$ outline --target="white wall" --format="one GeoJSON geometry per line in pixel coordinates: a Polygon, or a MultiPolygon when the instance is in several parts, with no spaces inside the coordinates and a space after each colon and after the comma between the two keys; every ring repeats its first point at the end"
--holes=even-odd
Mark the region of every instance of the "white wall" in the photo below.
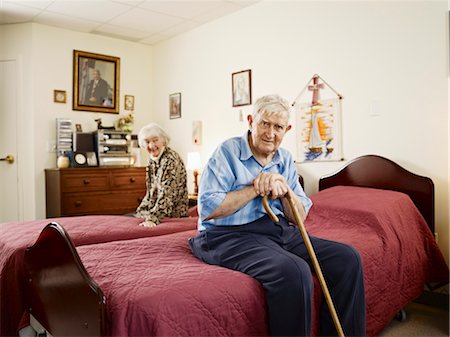
{"type": "MultiPolygon", "coordinates": [[[[55,167],[55,154],[46,152],[47,140],[55,141],[55,118],[68,117],[88,131],[95,130],[94,118],[101,117],[104,125],[111,125],[120,116],[104,113],[72,111],[72,54],[74,49],[121,57],[120,107],[123,114],[123,95],[135,95],[136,130],[152,120],[160,123],[172,135],[172,145],[185,159],[188,151],[199,150],[205,162],[218,143],[231,136],[242,134],[247,128],[245,117],[253,107],[233,108],[231,104],[231,73],[252,68],[253,99],[268,93],[278,93],[292,101],[303,88],[312,75],[317,73],[343,96],[343,146],[345,159],[349,160],[360,155],[371,153],[386,156],[415,173],[432,177],[436,187],[436,228],[443,253],[448,256],[449,192],[449,123],[447,98],[448,48],[448,21],[447,2],[263,2],[172,39],[153,48],[125,41],[33,24],[0,26],[1,40],[0,56],[11,54],[21,58],[23,66],[21,110],[24,116],[19,146],[26,154],[23,178],[26,188],[27,218],[45,218],[44,168],[55,167]],[[168,95],[175,92],[182,92],[182,118],[169,120],[168,95]],[[193,145],[191,141],[192,124],[193,120],[203,120],[203,146],[193,145]],[[67,90],[68,104],[53,103],[53,89],[67,90]],[[369,116],[369,104],[374,101],[380,104],[380,116],[369,116]],[[239,121],[239,110],[244,114],[244,122],[239,121]]],[[[298,164],[299,169],[306,181],[306,191],[310,194],[316,192],[318,178],[341,167],[343,162],[298,164]]],[[[284,146],[295,154],[296,127],[286,135],[284,146]]]]}
{"type": "Polygon", "coordinates": [[[25,171],[20,177],[26,181],[26,210],[25,219],[45,218],[45,178],[44,169],[56,167],[56,155],[47,151],[47,142],[55,142],[56,118],[61,117],[70,118],[73,122],[82,124],[83,131],[87,132],[96,130],[95,118],[101,118],[104,126],[114,124],[120,116],[125,114],[123,106],[124,94],[135,95],[135,125],[137,130],[151,120],[152,90],[151,80],[152,72],[152,48],[145,45],[104,37],[65,30],[37,24],[21,24],[2,27],[2,44],[0,57],[9,54],[22,58],[24,67],[24,106],[23,113],[24,124],[18,140],[22,147],[26,148],[24,159],[27,163],[25,171]],[[120,114],[96,113],[72,110],[73,49],[120,57],[121,61],[120,72],[120,114]],[[65,90],[67,94],[67,104],[53,103],[53,89],[65,90]]]}
{"type": "MultiPolygon", "coordinates": [[[[343,148],[346,161],[364,154],[378,154],[391,159],[417,174],[429,176],[434,180],[436,191],[436,230],[439,234],[439,245],[448,256],[449,142],[447,98],[448,46],[443,42],[447,37],[447,2],[273,2],[260,3],[158,45],[154,49],[154,100],[153,105],[158,121],[173,137],[172,146],[185,157],[188,151],[199,150],[205,161],[218,143],[231,136],[241,134],[247,129],[246,123],[239,121],[239,109],[231,106],[231,73],[252,68],[253,99],[268,93],[278,93],[292,101],[316,72],[343,96],[343,148]],[[168,116],[168,94],[182,92],[182,118],[170,120],[168,116]],[[193,145],[191,140],[192,120],[203,120],[203,146],[193,145]],[[380,105],[379,116],[370,116],[369,107],[373,101],[380,105]]],[[[321,175],[331,173],[342,166],[343,162],[299,164],[299,169],[306,181],[306,191],[310,194],[316,192],[318,179],[321,175]]],[[[295,154],[295,127],[286,137],[284,146],[295,154]]],[[[244,116],[251,111],[251,106],[242,107],[244,116]]]]}

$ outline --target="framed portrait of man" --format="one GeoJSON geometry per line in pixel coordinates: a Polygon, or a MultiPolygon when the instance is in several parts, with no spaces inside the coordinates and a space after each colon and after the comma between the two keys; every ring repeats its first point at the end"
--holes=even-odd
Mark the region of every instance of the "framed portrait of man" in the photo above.
{"type": "Polygon", "coordinates": [[[119,113],[119,94],[120,72],[120,58],[117,57],[74,50],[73,57],[73,110],[77,110],[97,112],[119,113]]]}

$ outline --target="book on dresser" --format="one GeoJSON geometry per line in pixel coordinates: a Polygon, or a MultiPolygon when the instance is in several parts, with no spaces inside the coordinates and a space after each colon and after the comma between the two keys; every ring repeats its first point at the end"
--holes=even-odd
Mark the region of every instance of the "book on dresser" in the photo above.
{"type": "Polygon", "coordinates": [[[86,215],[93,214],[127,214],[135,211],[145,195],[146,191],[146,167],[95,167],[91,168],[45,169],[46,189],[46,218],[66,216],[86,215]]]}

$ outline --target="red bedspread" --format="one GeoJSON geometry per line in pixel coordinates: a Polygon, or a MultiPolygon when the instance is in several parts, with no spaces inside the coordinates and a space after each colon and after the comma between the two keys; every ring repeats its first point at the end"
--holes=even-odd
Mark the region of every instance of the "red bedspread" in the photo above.
{"type": "Polygon", "coordinates": [[[13,222],[0,224],[0,336],[11,336],[16,334],[20,319],[24,311],[23,298],[24,298],[23,283],[25,279],[23,260],[25,248],[35,242],[41,231],[49,222],[54,221],[60,223],[67,231],[76,246],[120,240],[127,240],[136,238],[163,235],[180,231],[196,229],[197,218],[164,219],[161,224],[153,228],[149,228],[138,226],[142,219],[123,216],[96,215],[94,216],[68,217],[22,222],[13,222]]]}
{"type": "MultiPolygon", "coordinates": [[[[254,336],[267,334],[264,292],[258,282],[243,274],[215,266],[206,265],[192,256],[186,239],[196,234],[195,230],[150,238],[144,238],[78,247],[78,251],[86,269],[103,290],[107,298],[107,308],[112,336],[254,336]]],[[[398,311],[422,292],[424,283],[432,281],[448,281],[448,269],[431,233],[421,215],[407,196],[396,192],[353,187],[335,187],[323,191],[313,196],[314,205],[305,224],[311,235],[351,244],[361,253],[365,276],[367,312],[367,336],[376,336],[398,311]]],[[[316,282],[315,293],[315,303],[321,303],[320,292],[316,282]]],[[[315,321],[312,335],[317,335],[319,322],[315,321]]],[[[317,306],[312,316],[317,317],[317,306]]]]}
{"type": "Polygon", "coordinates": [[[364,268],[367,316],[367,336],[376,336],[392,319],[397,311],[421,294],[424,284],[428,282],[448,282],[449,270],[429,228],[420,213],[407,195],[398,192],[356,187],[337,186],[322,191],[311,197],[314,203],[305,225],[310,234],[325,238],[350,244],[361,253],[364,268]]]}
{"type": "Polygon", "coordinates": [[[220,267],[207,265],[192,255],[187,242],[188,238],[196,235],[196,230],[157,237],[150,239],[145,238],[121,242],[114,242],[77,248],[84,265],[91,276],[103,290],[107,300],[107,308],[111,336],[258,336],[267,335],[264,292],[259,283],[247,275],[220,267]]]}

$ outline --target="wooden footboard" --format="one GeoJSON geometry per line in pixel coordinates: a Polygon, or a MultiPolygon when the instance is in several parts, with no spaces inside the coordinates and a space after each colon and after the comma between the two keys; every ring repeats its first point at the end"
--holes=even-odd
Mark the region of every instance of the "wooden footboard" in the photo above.
{"type": "Polygon", "coordinates": [[[63,227],[56,223],[50,223],[44,228],[35,244],[27,249],[25,253],[25,263],[28,275],[27,295],[29,312],[52,336],[107,336],[106,315],[105,295],[85,270],[73,244],[63,227]]]}

